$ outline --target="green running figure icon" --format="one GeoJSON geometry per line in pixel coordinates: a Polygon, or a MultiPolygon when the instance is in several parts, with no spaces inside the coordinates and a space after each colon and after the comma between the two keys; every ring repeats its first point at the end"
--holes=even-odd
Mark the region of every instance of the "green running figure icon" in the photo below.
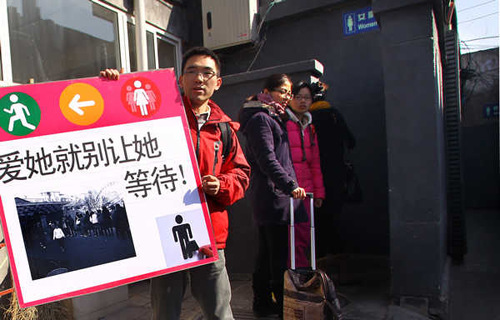
{"type": "Polygon", "coordinates": [[[0,109],[2,114],[0,116],[0,126],[8,133],[18,136],[24,136],[34,131],[40,122],[40,110],[35,100],[28,95],[20,92],[15,92],[7,95],[0,99],[0,109]]]}
{"type": "Polygon", "coordinates": [[[25,105],[21,103],[17,103],[19,99],[16,94],[12,94],[10,97],[10,101],[13,102],[10,109],[9,110],[5,109],[3,110],[6,112],[10,114],[14,113],[14,116],[10,117],[9,126],[7,131],[12,132],[14,127],[14,123],[19,120],[20,120],[22,125],[29,129],[34,130],[36,127],[31,124],[27,122],[26,118],[25,113],[30,117],[30,113],[28,109],[25,105]]]}

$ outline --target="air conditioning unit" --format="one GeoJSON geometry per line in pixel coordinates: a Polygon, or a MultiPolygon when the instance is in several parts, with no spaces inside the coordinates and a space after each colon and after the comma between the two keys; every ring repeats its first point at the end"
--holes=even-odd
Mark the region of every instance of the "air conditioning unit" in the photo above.
{"type": "Polygon", "coordinates": [[[257,26],[258,0],[202,0],[203,28],[204,46],[213,49],[218,49],[247,43],[252,41],[252,32],[257,26]]]}

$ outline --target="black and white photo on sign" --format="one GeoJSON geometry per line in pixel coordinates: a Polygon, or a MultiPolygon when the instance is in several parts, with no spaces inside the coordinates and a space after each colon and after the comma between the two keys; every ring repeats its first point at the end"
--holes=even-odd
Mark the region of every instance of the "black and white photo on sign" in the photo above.
{"type": "Polygon", "coordinates": [[[19,195],[15,197],[15,201],[32,280],[34,280],[104,264],[136,256],[125,203],[122,195],[113,188],[111,183],[100,188],[78,193],[51,190],[27,195],[19,195]]]}

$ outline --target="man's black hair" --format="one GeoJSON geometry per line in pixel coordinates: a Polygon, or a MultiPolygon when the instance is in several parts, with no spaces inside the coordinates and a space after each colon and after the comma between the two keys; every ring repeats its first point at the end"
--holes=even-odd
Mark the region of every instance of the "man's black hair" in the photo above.
{"type": "Polygon", "coordinates": [[[217,69],[217,74],[219,74],[221,70],[221,63],[219,57],[211,50],[205,47],[193,47],[184,53],[182,60],[182,73],[184,73],[184,69],[187,61],[188,61],[188,59],[194,56],[207,56],[211,58],[215,61],[217,69]]]}

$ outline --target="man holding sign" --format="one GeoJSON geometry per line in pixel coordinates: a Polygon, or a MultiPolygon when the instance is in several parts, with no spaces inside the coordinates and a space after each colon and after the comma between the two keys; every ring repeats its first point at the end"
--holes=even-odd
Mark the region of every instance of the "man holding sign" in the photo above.
{"type": "MultiPolygon", "coordinates": [[[[153,319],[179,319],[183,297],[190,276],[192,294],[200,304],[206,319],[233,319],[230,303],[231,295],[230,283],[225,265],[224,250],[228,233],[228,218],[226,207],[243,198],[249,182],[250,167],[247,162],[235,133],[239,128],[239,124],[234,122],[210,99],[215,91],[219,89],[222,83],[220,75],[220,61],[216,54],[207,48],[195,47],[184,54],[182,64],[182,74],[178,80],[184,94],[183,100],[202,179],[202,189],[206,195],[218,252],[219,260],[211,264],[154,278],[151,283],[151,300],[153,311],[153,319]],[[225,134],[220,123],[229,123],[228,130],[225,134]],[[230,140],[225,139],[224,134],[229,135],[230,140]],[[223,145],[224,140],[230,142],[223,145]]],[[[110,79],[118,79],[120,73],[112,68],[100,72],[101,76],[110,79]]],[[[212,254],[211,248],[201,248],[200,251],[212,254]]]]}

